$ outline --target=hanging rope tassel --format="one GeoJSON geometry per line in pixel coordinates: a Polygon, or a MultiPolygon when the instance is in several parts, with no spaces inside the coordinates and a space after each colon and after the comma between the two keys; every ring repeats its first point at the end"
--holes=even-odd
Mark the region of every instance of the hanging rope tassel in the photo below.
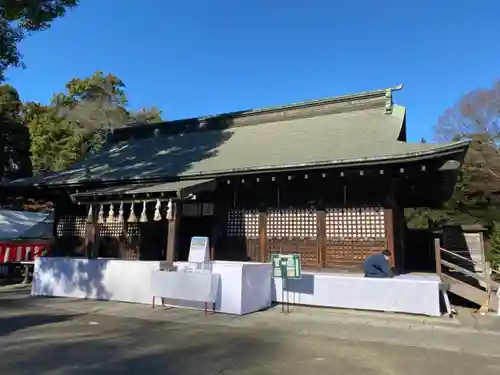
{"type": "Polygon", "coordinates": [[[171,199],[169,199],[167,206],[167,211],[166,216],[167,220],[172,220],[173,218],[173,205],[171,199]]]}
{"type": "Polygon", "coordinates": [[[142,223],[147,223],[148,221],[146,211],[146,203],[147,202],[143,201],[143,209],[140,218],[139,222],[140,221],[142,223]]]}
{"type": "Polygon", "coordinates": [[[87,218],[87,222],[88,224],[92,224],[93,220],[93,212],[92,205],[93,204],[89,205],[88,215],[87,218]]]}
{"type": "Polygon", "coordinates": [[[104,208],[102,204],[100,205],[100,209],[98,213],[98,218],[97,222],[100,224],[104,224],[105,220],[104,222],[104,208]]]}
{"type": "Polygon", "coordinates": [[[108,217],[106,222],[109,223],[113,223],[115,218],[114,208],[113,204],[110,204],[110,208],[108,213],[108,217]]]}
{"type": "Polygon", "coordinates": [[[137,219],[134,210],[134,204],[132,201],[130,208],[130,213],[128,218],[128,222],[131,223],[136,223],[137,221],[137,219]]]}
{"type": "Polygon", "coordinates": [[[121,202],[119,208],[119,213],[117,221],[119,223],[123,223],[124,221],[124,217],[123,202],[121,202]]]}
{"type": "Polygon", "coordinates": [[[157,200],[156,203],[155,207],[155,211],[153,220],[156,221],[161,221],[162,218],[160,210],[161,208],[161,204],[160,200],[157,200]]]}

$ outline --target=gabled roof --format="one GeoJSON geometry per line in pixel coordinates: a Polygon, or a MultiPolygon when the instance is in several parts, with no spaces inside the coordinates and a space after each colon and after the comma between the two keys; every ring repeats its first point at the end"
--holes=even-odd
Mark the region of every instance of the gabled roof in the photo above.
{"type": "Polygon", "coordinates": [[[143,180],[171,180],[214,177],[235,174],[280,170],[405,161],[414,158],[426,158],[441,154],[465,151],[469,143],[463,142],[436,145],[432,144],[408,143],[399,141],[405,120],[405,108],[392,103],[391,89],[387,89],[322,100],[266,109],[248,111],[225,115],[170,122],[120,130],[114,137],[120,141],[110,145],[100,153],[74,165],[70,170],[51,174],[35,180],[18,180],[17,183],[30,183],[44,185],[63,185],[80,184],[91,181],[108,182],[143,180]]]}

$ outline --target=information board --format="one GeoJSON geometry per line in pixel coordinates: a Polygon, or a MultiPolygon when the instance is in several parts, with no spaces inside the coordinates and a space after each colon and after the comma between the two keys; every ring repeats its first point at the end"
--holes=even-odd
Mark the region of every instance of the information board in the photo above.
{"type": "Polygon", "coordinates": [[[209,237],[192,237],[190,245],[189,253],[188,258],[188,262],[197,263],[207,262],[210,261],[209,241],[209,237]]]}
{"type": "Polygon", "coordinates": [[[301,267],[300,254],[292,254],[273,253],[271,256],[271,261],[273,269],[273,278],[301,279],[301,267]]]}

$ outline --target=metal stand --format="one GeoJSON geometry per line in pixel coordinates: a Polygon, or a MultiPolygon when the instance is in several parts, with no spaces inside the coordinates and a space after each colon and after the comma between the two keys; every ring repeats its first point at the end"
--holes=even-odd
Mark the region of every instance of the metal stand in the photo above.
{"type": "Polygon", "coordinates": [[[286,267],[282,267],[281,271],[282,281],[282,313],[289,313],[290,311],[290,305],[288,289],[287,290],[288,284],[288,280],[286,267]]]}

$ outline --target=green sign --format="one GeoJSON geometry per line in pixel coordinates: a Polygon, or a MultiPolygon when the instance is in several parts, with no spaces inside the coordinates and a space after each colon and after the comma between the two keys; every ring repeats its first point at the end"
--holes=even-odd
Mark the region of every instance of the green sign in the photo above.
{"type": "Polygon", "coordinates": [[[301,267],[300,254],[293,254],[271,253],[271,262],[273,269],[273,278],[301,279],[301,267]]]}

